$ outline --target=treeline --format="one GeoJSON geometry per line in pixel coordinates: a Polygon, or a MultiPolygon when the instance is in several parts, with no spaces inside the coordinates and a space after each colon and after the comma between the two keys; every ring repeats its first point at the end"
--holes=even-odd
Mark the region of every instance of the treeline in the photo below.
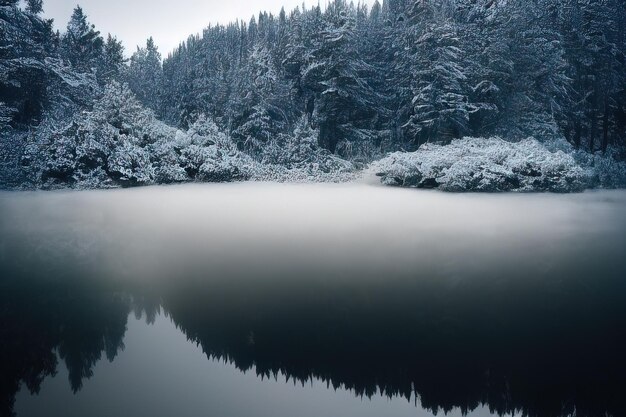
{"type": "Polygon", "coordinates": [[[426,142],[444,142],[466,136],[501,136],[515,139],[534,136],[540,140],[563,136],[577,148],[595,152],[626,145],[626,12],[623,0],[389,0],[369,6],[336,0],[325,7],[300,8],[274,16],[265,12],[249,21],[207,27],[202,34],[192,36],[164,60],[151,39],[127,61],[122,44],[110,34],[105,38],[91,25],[81,7],[76,8],[64,33],[53,30],[52,21],[40,18],[42,0],[27,0],[25,10],[19,9],[17,0],[0,0],[0,129],[24,131],[49,118],[64,119],[90,109],[111,81],[126,82],[140,101],[168,124],[185,130],[200,118],[210,118],[240,149],[254,156],[283,145],[296,131],[311,130],[319,146],[348,159],[361,160],[392,150],[413,150],[426,142]]]}
{"type": "Polygon", "coordinates": [[[445,141],[463,136],[546,137],[563,136],[576,147],[591,151],[606,150],[609,145],[626,144],[626,9],[622,0],[389,0],[369,7],[340,0],[333,1],[323,10],[318,6],[305,10],[281,11],[278,17],[264,12],[246,24],[241,22],[209,27],[200,35],[191,37],[163,61],[163,71],[138,78],[162,81],[144,101],[169,123],[184,126],[194,121],[198,114],[209,114],[238,141],[241,147],[251,150],[262,146],[278,133],[290,131],[301,118],[319,133],[320,145],[345,157],[367,156],[382,150],[413,149],[428,141],[445,141]]]}

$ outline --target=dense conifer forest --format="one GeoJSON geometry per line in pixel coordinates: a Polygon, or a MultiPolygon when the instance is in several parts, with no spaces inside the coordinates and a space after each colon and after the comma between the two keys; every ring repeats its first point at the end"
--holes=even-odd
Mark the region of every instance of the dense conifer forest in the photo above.
{"type": "Polygon", "coordinates": [[[207,27],[201,34],[192,35],[164,58],[151,37],[127,59],[122,43],[110,34],[104,37],[90,22],[86,11],[77,6],[64,32],[55,31],[52,21],[41,18],[42,0],[0,0],[0,167],[3,187],[91,187],[243,179],[306,179],[341,180],[378,159],[377,172],[387,184],[458,190],[576,190],[598,186],[622,186],[626,178],[623,161],[626,142],[626,12],[623,0],[386,0],[371,6],[336,0],[325,6],[303,7],[273,15],[263,12],[248,21],[207,27]],[[432,149],[460,148],[453,160],[431,161],[432,149]],[[442,186],[456,170],[471,178],[452,187],[442,186]],[[469,153],[475,159],[475,148],[480,148],[478,166],[454,165],[469,153]],[[506,162],[512,151],[521,162],[506,162]]]}

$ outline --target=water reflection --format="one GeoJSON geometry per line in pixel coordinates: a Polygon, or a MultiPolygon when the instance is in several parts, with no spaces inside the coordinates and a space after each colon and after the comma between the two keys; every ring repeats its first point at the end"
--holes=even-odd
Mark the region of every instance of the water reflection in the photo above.
{"type": "MultiPolygon", "coordinates": [[[[355,395],[368,397],[380,392],[389,397],[404,397],[433,412],[460,410],[463,414],[484,406],[499,416],[519,412],[529,416],[626,416],[626,401],[622,398],[626,388],[626,259],[625,230],[622,225],[564,228],[562,224],[540,232],[544,243],[536,247],[533,235],[522,229],[493,231],[483,242],[503,242],[504,248],[493,245],[471,250],[466,232],[460,231],[457,240],[449,240],[450,229],[439,229],[443,237],[411,258],[408,253],[395,254],[393,268],[378,259],[370,264],[360,255],[344,251],[345,257],[318,253],[330,248],[314,240],[309,249],[329,262],[314,264],[294,255],[283,259],[290,246],[274,244],[274,256],[244,251],[236,256],[216,256],[219,247],[187,247],[176,255],[109,238],[125,231],[108,218],[109,231],[99,234],[103,240],[87,245],[94,237],[81,226],[61,233],[69,224],[66,219],[47,229],[4,224],[0,288],[0,415],[10,414],[21,383],[36,393],[45,379],[55,374],[63,360],[72,390],[77,391],[92,377],[96,364],[105,358],[113,362],[123,347],[129,313],[152,322],[163,313],[210,358],[224,360],[266,379],[282,375],[304,383],[319,379],[332,387],[345,387],[355,395]],[[119,255],[121,263],[103,267],[104,259],[119,255]],[[92,249],[79,255],[75,246],[92,249]],[[502,256],[513,248],[527,250],[502,256]],[[444,254],[453,257],[453,262],[444,262],[444,254]]],[[[599,209],[584,198],[579,212],[561,201],[548,208],[563,209],[563,217],[585,216],[599,209]]],[[[404,243],[407,252],[417,249],[399,228],[402,243],[393,239],[395,252],[404,243]]],[[[616,212],[624,208],[622,201],[613,208],[616,212]]]]}

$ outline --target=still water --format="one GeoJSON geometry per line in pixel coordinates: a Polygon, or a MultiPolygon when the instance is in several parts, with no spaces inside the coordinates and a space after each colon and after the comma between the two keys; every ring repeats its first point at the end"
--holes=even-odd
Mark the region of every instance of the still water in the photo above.
{"type": "Polygon", "coordinates": [[[456,194],[384,188],[365,184],[297,185],[242,183],[78,192],[0,193],[0,415],[35,416],[416,416],[447,415],[626,416],[626,192],[618,190],[568,195],[540,194],[456,194]]]}

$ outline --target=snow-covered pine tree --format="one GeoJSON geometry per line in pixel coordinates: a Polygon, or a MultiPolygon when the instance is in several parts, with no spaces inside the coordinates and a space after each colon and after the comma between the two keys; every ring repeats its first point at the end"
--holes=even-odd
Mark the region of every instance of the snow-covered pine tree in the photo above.
{"type": "Polygon", "coordinates": [[[358,55],[357,34],[357,11],[353,5],[348,5],[345,0],[336,0],[328,5],[319,22],[323,29],[317,28],[317,35],[313,40],[302,70],[302,85],[309,99],[307,106],[311,114],[313,125],[319,129],[320,145],[332,152],[348,155],[352,152],[350,148],[352,144],[371,140],[367,127],[375,116],[379,98],[370,83],[375,68],[358,55]]]}
{"type": "MultiPolygon", "coordinates": [[[[489,18],[493,23],[493,30],[490,35],[498,39],[506,39],[506,48],[498,47],[500,59],[486,64],[489,69],[490,79],[499,80],[496,85],[499,89],[496,102],[501,111],[495,124],[497,133],[516,138],[525,137],[532,135],[544,139],[560,136],[561,125],[569,99],[569,88],[570,80],[567,75],[567,63],[564,56],[564,48],[561,35],[550,21],[552,13],[549,8],[538,7],[522,0],[511,0],[503,7],[494,9],[489,18]]],[[[497,46],[501,43],[497,41],[492,44],[497,46]]]]}
{"type": "Polygon", "coordinates": [[[26,3],[26,10],[30,13],[34,14],[38,14],[43,12],[43,0],[27,0],[26,3]]]}
{"type": "Polygon", "coordinates": [[[145,48],[138,47],[136,52],[132,56],[130,60],[130,65],[128,69],[128,83],[132,91],[143,104],[159,114],[161,114],[161,95],[163,72],[161,61],[161,55],[158,50],[152,37],[147,40],[145,48]]]}
{"type": "MultiPolygon", "coordinates": [[[[353,156],[348,150],[360,143],[382,144],[383,150],[410,148],[426,140],[444,140],[465,134],[480,135],[504,134],[509,137],[563,135],[587,148],[593,131],[596,150],[623,140],[626,121],[623,99],[625,19],[622,0],[506,0],[387,0],[373,6],[368,15],[366,7],[342,1],[331,2],[325,10],[318,6],[278,14],[261,13],[247,23],[208,27],[200,36],[193,36],[164,61],[165,85],[161,101],[169,122],[186,127],[202,112],[211,116],[220,127],[234,133],[252,119],[272,125],[276,121],[261,104],[250,61],[251,54],[262,49],[268,52],[277,75],[276,84],[285,85],[292,114],[282,131],[292,130],[294,121],[303,117],[318,132],[321,145],[334,151],[353,156]],[[593,18],[595,30],[583,21],[584,12],[593,18]],[[593,90],[609,92],[593,96],[590,75],[596,75],[593,90]],[[598,32],[607,40],[605,46],[598,46],[598,32]]],[[[264,100],[271,102],[273,94],[281,98],[284,93],[272,88],[264,100]]]]}
{"type": "Polygon", "coordinates": [[[415,43],[409,58],[411,63],[413,82],[412,114],[405,126],[417,145],[431,141],[446,141],[463,136],[469,131],[469,118],[471,113],[478,110],[478,107],[469,101],[469,90],[466,56],[461,43],[458,24],[447,16],[446,1],[430,2],[416,1],[410,11],[411,24],[406,35],[415,43]]]}
{"type": "Polygon", "coordinates": [[[588,129],[587,147],[592,152],[598,149],[606,150],[609,140],[609,125],[611,117],[611,109],[615,104],[611,96],[615,93],[623,76],[620,70],[625,67],[619,62],[620,56],[616,42],[619,35],[615,32],[617,27],[615,19],[624,15],[624,5],[618,6],[605,0],[583,0],[579,2],[581,23],[579,33],[581,45],[579,63],[582,98],[585,103],[585,115],[588,122],[588,129]]]}
{"type": "Polygon", "coordinates": [[[289,89],[287,84],[279,77],[279,71],[273,61],[270,51],[259,43],[254,46],[245,68],[247,83],[242,84],[240,104],[245,115],[240,125],[234,130],[233,135],[241,144],[243,149],[255,155],[260,155],[264,146],[268,144],[270,140],[278,135],[291,121],[293,109],[290,103],[289,89]]]}
{"type": "MultiPolygon", "coordinates": [[[[16,7],[0,7],[0,101],[4,102],[12,117],[11,124],[19,128],[38,123],[44,111],[56,103],[65,106],[70,106],[75,102],[82,102],[90,99],[90,90],[93,91],[92,78],[79,73],[75,69],[64,64],[59,58],[58,47],[58,36],[53,30],[52,20],[43,19],[39,16],[24,11],[16,7]]],[[[5,118],[9,114],[5,110],[5,118]]]]}
{"type": "Polygon", "coordinates": [[[103,56],[103,51],[104,41],[99,31],[95,30],[94,25],[88,22],[87,17],[79,5],[73,11],[65,33],[61,36],[61,50],[63,58],[67,60],[76,69],[83,72],[92,72],[99,66],[103,56]]]}
{"type": "Polygon", "coordinates": [[[106,42],[104,45],[104,52],[100,70],[99,69],[100,76],[103,80],[108,81],[112,79],[119,79],[125,70],[125,66],[124,65],[127,60],[124,55],[124,48],[121,42],[115,37],[110,34],[108,34],[106,42]]]}

